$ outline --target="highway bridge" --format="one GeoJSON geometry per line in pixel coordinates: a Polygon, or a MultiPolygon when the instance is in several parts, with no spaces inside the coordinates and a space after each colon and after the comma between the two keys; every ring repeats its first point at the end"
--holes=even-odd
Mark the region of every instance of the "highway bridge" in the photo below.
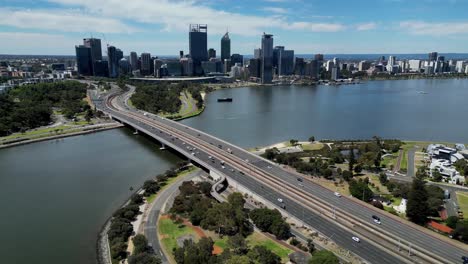
{"type": "Polygon", "coordinates": [[[337,244],[359,256],[370,263],[463,263],[462,256],[468,255],[468,246],[440,235],[371,206],[354,198],[334,196],[334,192],[319,185],[300,175],[289,172],[269,161],[216,137],[173,121],[130,108],[126,102],[134,88],[125,93],[118,91],[115,87],[106,95],[94,100],[96,107],[109,115],[114,119],[126,124],[180,153],[209,171],[212,176],[223,175],[230,181],[235,182],[274,205],[285,214],[299,219],[306,225],[332,240],[337,244]],[[381,225],[373,223],[372,215],[380,216],[381,225]],[[353,235],[358,237],[362,240],[358,243],[352,240],[353,235]]]}

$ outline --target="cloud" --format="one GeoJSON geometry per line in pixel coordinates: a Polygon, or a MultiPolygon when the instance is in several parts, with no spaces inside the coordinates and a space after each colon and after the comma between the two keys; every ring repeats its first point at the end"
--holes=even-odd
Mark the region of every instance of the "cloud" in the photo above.
{"type": "Polygon", "coordinates": [[[323,23],[315,24],[308,22],[302,22],[290,23],[283,17],[246,15],[238,13],[221,10],[217,10],[208,6],[204,2],[192,0],[185,1],[167,0],[134,0],[130,1],[116,0],[82,0],[78,1],[74,0],[48,0],[51,2],[69,7],[81,8],[97,16],[110,17],[157,25],[161,25],[164,31],[187,31],[189,24],[194,23],[208,24],[208,33],[223,34],[227,27],[232,34],[247,36],[259,36],[262,32],[277,29],[288,29],[307,30],[323,32],[328,30],[336,31],[337,24],[329,24],[323,23]],[[295,23],[302,23],[310,26],[302,27],[295,23]]]}
{"type": "Polygon", "coordinates": [[[345,26],[341,24],[337,23],[321,23],[301,22],[294,22],[286,26],[286,29],[298,30],[302,30],[316,32],[334,32],[341,31],[345,29],[345,26]]]}
{"type": "Polygon", "coordinates": [[[76,10],[39,10],[17,10],[6,8],[0,8],[0,25],[10,26],[18,28],[23,28],[45,30],[49,30],[69,32],[91,32],[114,33],[120,33],[124,32],[128,33],[137,31],[136,29],[125,24],[116,19],[111,18],[99,17],[88,15],[76,10]]]}
{"type": "Polygon", "coordinates": [[[417,35],[442,36],[468,34],[468,22],[441,22],[437,23],[433,22],[415,21],[404,21],[399,24],[400,28],[412,34],[417,35]]]}
{"type": "Polygon", "coordinates": [[[373,22],[369,22],[369,23],[358,24],[356,29],[359,31],[363,31],[372,30],[376,28],[377,26],[377,24],[373,22]]]}
{"type": "Polygon", "coordinates": [[[264,7],[266,8],[262,8],[262,10],[273,13],[280,14],[285,14],[289,12],[288,9],[284,8],[276,7],[264,7]]]}
{"type": "Polygon", "coordinates": [[[24,32],[0,32],[0,38],[2,41],[2,46],[1,53],[8,54],[27,54],[34,55],[38,54],[45,55],[63,55],[72,54],[73,48],[76,43],[76,39],[69,38],[63,35],[57,34],[30,33],[24,32]]]}

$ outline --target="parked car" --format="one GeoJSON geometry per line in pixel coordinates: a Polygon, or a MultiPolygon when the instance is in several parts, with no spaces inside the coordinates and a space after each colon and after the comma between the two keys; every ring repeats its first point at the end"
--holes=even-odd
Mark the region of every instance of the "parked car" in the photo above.
{"type": "Polygon", "coordinates": [[[358,237],[354,236],[352,238],[355,242],[359,243],[360,241],[360,239],[358,237]]]}

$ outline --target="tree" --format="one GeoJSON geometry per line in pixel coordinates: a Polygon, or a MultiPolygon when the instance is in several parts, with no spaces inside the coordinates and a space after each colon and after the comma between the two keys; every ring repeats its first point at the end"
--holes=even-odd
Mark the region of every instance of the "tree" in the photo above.
{"type": "Polygon", "coordinates": [[[319,250],[321,251],[317,251],[312,255],[312,259],[309,262],[309,264],[339,264],[339,260],[331,251],[323,250],[319,250]]]}
{"type": "Polygon", "coordinates": [[[235,235],[229,237],[227,243],[229,247],[230,251],[231,249],[233,253],[237,255],[242,255],[248,252],[248,246],[246,241],[242,235],[238,234],[235,235]]]}
{"type": "Polygon", "coordinates": [[[314,136],[310,136],[312,137],[309,137],[309,142],[314,142],[315,141],[315,137],[314,136]]]}
{"type": "Polygon", "coordinates": [[[386,185],[388,182],[388,178],[385,172],[381,172],[379,175],[379,180],[382,185],[386,185]]]}
{"type": "Polygon", "coordinates": [[[251,259],[257,261],[258,263],[279,264],[281,263],[281,258],[270,250],[265,247],[266,246],[262,246],[256,245],[258,246],[254,246],[248,253],[247,256],[251,259]]]}
{"type": "Polygon", "coordinates": [[[290,139],[290,144],[293,146],[297,145],[298,141],[299,140],[294,139],[290,139]]]}
{"type": "Polygon", "coordinates": [[[446,220],[446,225],[449,227],[453,229],[455,229],[459,219],[458,220],[458,216],[449,216],[446,220]]]}
{"type": "Polygon", "coordinates": [[[428,202],[428,194],[423,179],[420,177],[415,177],[412,184],[408,199],[407,206],[406,214],[409,219],[416,224],[423,225],[427,222],[427,218],[430,213],[428,202]]]}
{"type": "Polygon", "coordinates": [[[94,116],[94,114],[92,110],[90,109],[89,109],[86,111],[85,120],[89,123],[94,116]]]}
{"type": "Polygon", "coordinates": [[[354,145],[351,145],[351,147],[349,151],[350,151],[349,154],[349,165],[348,163],[349,167],[348,169],[351,173],[353,171],[353,167],[356,161],[355,158],[354,149],[354,145]]]}
{"type": "Polygon", "coordinates": [[[464,219],[466,220],[460,221],[458,222],[454,231],[452,235],[453,235],[453,237],[462,241],[463,242],[467,243],[468,241],[468,219],[464,219]]]}
{"type": "Polygon", "coordinates": [[[442,179],[442,174],[438,171],[440,170],[434,169],[433,168],[432,175],[433,181],[438,182],[440,182],[442,179]]]}
{"type": "Polygon", "coordinates": [[[148,251],[148,242],[145,236],[141,234],[138,234],[132,239],[134,246],[133,254],[136,255],[148,251]]]}
{"type": "Polygon", "coordinates": [[[155,255],[151,254],[147,252],[143,252],[129,257],[128,262],[130,264],[161,264],[162,262],[160,258],[155,255]]]}
{"type": "Polygon", "coordinates": [[[307,239],[307,246],[309,250],[309,254],[310,252],[311,254],[314,253],[315,249],[315,246],[312,240],[313,239],[307,239]]]}
{"type": "Polygon", "coordinates": [[[354,172],[359,174],[360,173],[362,172],[362,165],[358,163],[354,168],[354,172]]]}
{"type": "Polygon", "coordinates": [[[346,170],[344,171],[343,171],[342,175],[344,180],[346,181],[350,181],[351,180],[353,176],[352,172],[348,171],[350,170],[346,170]]]}
{"type": "Polygon", "coordinates": [[[374,194],[373,193],[365,182],[361,179],[357,180],[359,181],[353,180],[349,181],[349,188],[351,195],[359,199],[364,201],[368,201],[372,198],[374,194]]]}
{"type": "Polygon", "coordinates": [[[228,197],[228,201],[231,206],[236,209],[242,209],[244,208],[245,200],[242,194],[238,192],[237,192],[230,194],[228,197]]]}
{"type": "Polygon", "coordinates": [[[233,255],[224,263],[227,264],[255,264],[248,258],[250,257],[246,256],[233,255]]]}

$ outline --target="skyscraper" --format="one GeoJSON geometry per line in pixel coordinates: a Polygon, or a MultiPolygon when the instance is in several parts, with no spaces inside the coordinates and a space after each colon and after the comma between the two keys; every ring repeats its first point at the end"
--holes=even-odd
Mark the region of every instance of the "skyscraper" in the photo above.
{"type": "Polygon", "coordinates": [[[137,70],[138,68],[138,58],[137,53],[132,51],[131,53],[130,51],[130,61],[129,61],[132,68],[132,70],[137,70]]]}
{"type": "Polygon", "coordinates": [[[202,75],[201,61],[208,61],[207,42],[207,24],[190,24],[189,31],[189,50],[190,56],[193,61],[193,67],[195,75],[202,75]]]}
{"type": "Polygon", "coordinates": [[[256,48],[258,49],[254,49],[254,58],[259,59],[261,59],[262,53],[262,52],[261,48],[256,48]]]}
{"type": "Polygon", "coordinates": [[[242,67],[243,63],[243,56],[239,54],[232,54],[231,57],[231,65],[236,65],[234,64],[239,63],[242,67]]]}
{"type": "Polygon", "coordinates": [[[438,53],[436,52],[430,52],[428,55],[429,62],[430,61],[436,61],[438,56],[438,53]]]}
{"type": "Polygon", "coordinates": [[[83,40],[83,45],[90,48],[91,50],[91,55],[93,62],[97,60],[102,60],[102,53],[101,44],[101,40],[96,38],[86,38],[84,39],[83,40]]]}
{"type": "Polygon", "coordinates": [[[214,58],[216,58],[216,50],[212,48],[211,47],[208,51],[208,55],[209,59],[214,58]]]}
{"type": "Polygon", "coordinates": [[[228,32],[226,32],[224,36],[221,39],[221,60],[223,63],[225,59],[230,59],[231,53],[231,43],[230,38],[228,32]]]}
{"type": "Polygon", "coordinates": [[[272,82],[273,76],[273,35],[264,33],[262,37],[262,51],[261,58],[262,62],[261,69],[261,78],[262,84],[267,84],[272,82]]]}
{"type": "Polygon", "coordinates": [[[141,56],[141,67],[140,71],[143,76],[152,74],[151,73],[150,71],[151,65],[150,67],[151,54],[149,53],[142,53],[141,56]]]}
{"type": "Polygon", "coordinates": [[[107,49],[108,63],[109,73],[109,77],[114,78],[118,77],[118,63],[119,61],[117,49],[113,46],[108,46],[107,49]]]}
{"type": "Polygon", "coordinates": [[[91,53],[91,48],[87,47],[83,45],[77,45],[79,46],[75,46],[76,53],[77,69],[79,74],[82,75],[88,76],[93,75],[93,65],[91,53]]]}

